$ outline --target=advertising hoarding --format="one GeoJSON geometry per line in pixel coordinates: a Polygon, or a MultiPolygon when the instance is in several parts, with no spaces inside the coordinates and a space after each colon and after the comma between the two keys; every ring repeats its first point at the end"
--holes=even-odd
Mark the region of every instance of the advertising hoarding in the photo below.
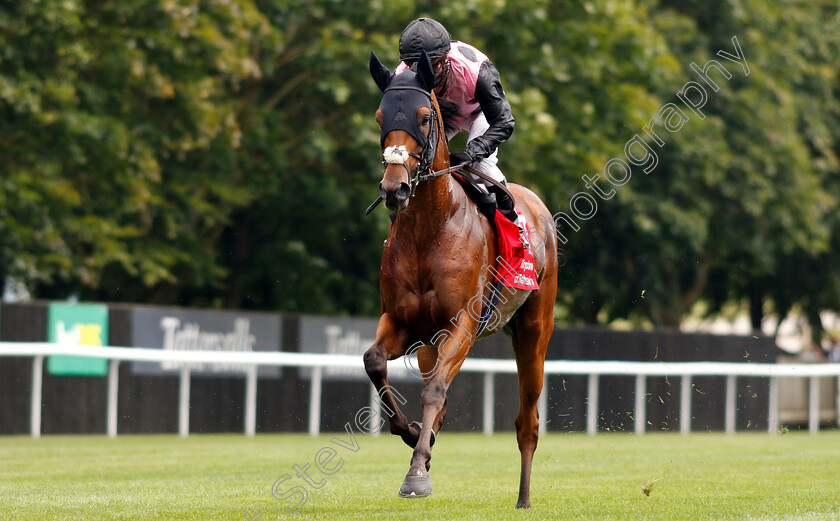
{"type": "MultiPolygon", "coordinates": [[[[277,314],[173,308],[142,307],[132,310],[132,347],[139,347],[168,350],[217,351],[238,351],[243,352],[280,350],[281,328],[281,318],[277,314]]],[[[157,376],[175,376],[184,368],[188,368],[193,375],[244,376],[248,366],[234,363],[214,364],[179,362],[132,362],[133,374],[157,376]]],[[[280,377],[280,367],[261,367],[258,372],[259,377],[280,377]]]]}
{"type": "MultiPolygon", "coordinates": [[[[48,309],[48,341],[63,344],[91,346],[106,346],[108,342],[108,307],[102,304],[75,304],[51,303],[48,309]]],[[[57,376],[103,376],[107,374],[109,362],[105,359],[56,355],[47,357],[47,369],[49,374],[57,376]]]]}

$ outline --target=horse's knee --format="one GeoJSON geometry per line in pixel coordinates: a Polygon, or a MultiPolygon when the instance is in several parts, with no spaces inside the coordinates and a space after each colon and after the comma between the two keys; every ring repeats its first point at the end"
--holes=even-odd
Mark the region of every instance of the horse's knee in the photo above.
{"type": "Polygon", "coordinates": [[[515,420],[515,425],[517,433],[530,432],[538,432],[539,423],[537,415],[522,410],[515,420]]]}
{"type": "Polygon", "coordinates": [[[535,407],[538,401],[541,394],[541,390],[533,389],[528,390],[522,391],[521,396],[522,406],[528,408],[535,407]]]}
{"type": "Polygon", "coordinates": [[[371,380],[372,381],[376,381],[384,379],[387,373],[387,358],[377,345],[374,345],[366,351],[363,356],[363,360],[366,372],[371,380]]]}

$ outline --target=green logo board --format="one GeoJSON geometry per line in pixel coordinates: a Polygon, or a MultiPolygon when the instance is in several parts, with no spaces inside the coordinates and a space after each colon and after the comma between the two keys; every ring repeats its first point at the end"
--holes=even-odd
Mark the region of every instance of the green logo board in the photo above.
{"type": "MultiPolygon", "coordinates": [[[[48,341],[71,345],[102,346],[107,345],[108,335],[108,307],[101,304],[51,304],[48,311],[48,341]]],[[[107,374],[108,368],[107,359],[67,356],[49,356],[47,366],[49,374],[63,376],[103,376],[107,374]]]]}

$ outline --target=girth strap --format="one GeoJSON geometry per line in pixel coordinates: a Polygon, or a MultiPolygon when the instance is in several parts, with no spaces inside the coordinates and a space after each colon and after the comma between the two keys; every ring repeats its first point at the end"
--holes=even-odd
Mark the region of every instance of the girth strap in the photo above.
{"type": "Polygon", "coordinates": [[[492,287],[489,301],[486,306],[482,311],[482,315],[479,322],[476,338],[482,334],[487,327],[490,319],[495,311],[497,307],[501,293],[504,290],[503,283],[500,279],[492,287]]]}

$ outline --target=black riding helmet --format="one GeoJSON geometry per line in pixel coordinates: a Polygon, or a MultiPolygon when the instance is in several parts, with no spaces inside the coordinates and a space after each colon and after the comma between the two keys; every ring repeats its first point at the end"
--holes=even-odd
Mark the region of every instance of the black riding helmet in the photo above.
{"type": "Polygon", "coordinates": [[[400,59],[409,64],[419,59],[421,51],[425,50],[430,59],[441,58],[449,53],[451,45],[451,36],[444,26],[435,20],[428,18],[419,18],[409,23],[401,35],[399,42],[400,59]]]}

